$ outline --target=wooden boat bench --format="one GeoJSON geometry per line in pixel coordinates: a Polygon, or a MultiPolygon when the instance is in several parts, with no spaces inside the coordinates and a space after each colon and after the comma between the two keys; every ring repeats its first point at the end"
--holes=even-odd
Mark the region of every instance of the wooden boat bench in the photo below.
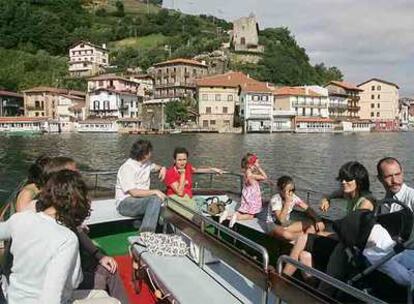
{"type": "Polygon", "coordinates": [[[89,225],[105,223],[112,222],[128,220],[132,220],[135,218],[121,215],[117,210],[116,206],[116,202],[114,198],[110,199],[93,200],[91,203],[91,215],[85,220],[84,224],[89,225]]]}
{"type": "Polygon", "coordinates": [[[206,304],[219,303],[241,303],[238,299],[225,289],[195,263],[190,257],[184,256],[173,257],[161,256],[147,252],[145,247],[137,243],[139,236],[133,236],[128,239],[131,246],[131,254],[138,267],[134,267],[137,275],[137,279],[143,279],[143,275],[147,276],[152,283],[154,288],[161,291],[162,297],[173,303],[179,303],[183,304],[188,303],[206,304]]]}

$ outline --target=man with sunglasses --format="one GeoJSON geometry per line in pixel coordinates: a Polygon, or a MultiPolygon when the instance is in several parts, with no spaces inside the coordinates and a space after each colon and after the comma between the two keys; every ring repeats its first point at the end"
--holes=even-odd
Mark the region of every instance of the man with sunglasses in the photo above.
{"type": "MultiPolygon", "coordinates": [[[[377,176],[379,180],[382,184],[386,192],[385,198],[392,198],[398,200],[404,204],[414,212],[414,189],[407,186],[404,182],[404,177],[403,170],[400,163],[396,158],[390,157],[386,157],[377,162],[377,176]]],[[[390,212],[394,212],[400,210],[402,207],[396,204],[392,204],[390,207],[390,212]]]]}

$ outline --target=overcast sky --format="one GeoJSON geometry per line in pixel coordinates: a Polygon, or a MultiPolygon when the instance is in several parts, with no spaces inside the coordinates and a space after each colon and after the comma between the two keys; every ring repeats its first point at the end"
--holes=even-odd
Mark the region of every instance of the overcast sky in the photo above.
{"type": "Polygon", "coordinates": [[[408,0],[164,0],[164,6],[181,10],[185,13],[198,14],[210,14],[231,21],[242,16],[246,16],[252,12],[256,15],[261,29],[269,27],[288,27],[300,45],[305,48],[313,64],[323,62],[328,66],[337,66],[344,73],[344,80],[357,84],[374,77],[397,83],[401,87],[400,96],[414,96],[414,0],[408,0]]]}

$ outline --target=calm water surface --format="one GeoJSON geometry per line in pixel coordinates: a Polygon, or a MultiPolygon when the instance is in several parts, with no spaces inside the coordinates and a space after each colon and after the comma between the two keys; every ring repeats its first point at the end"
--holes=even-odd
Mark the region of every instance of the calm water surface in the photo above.
{"type": "MultiPolygon", "coordinates": [[[[414,149],[414,133],[382,133],[338,135],[328,134],[250,134],[246,135],[224,134],[183,134],[159,136],[141,136],[152,141],[154,148],[154,160],[166,166],[171,163],[172,153],[175,146],[186,146],[190,152],[190,159],[194,165],[212,165],[238,172],[242,155],[250,151],[258,154],[263,166],[273,180],[283,174],[289,174],[296,179],[297,187],[308,188],[325,193],[337,187],[336,177],[339,167],[347,161],[357,160],[363,163],[370,172],[373,192],[378,195],[382,194],[381,186],[375,177],[375,168],[377,160],[389,154],[400,159],[404,166],[408,184],[414,185],[414,159],[411,154],[414,149]]],[[[105,170],[117,170],[127,157],[132,144],[139,136],[112,134],[74,134],[42,135],[30,137],[0,136],[0,202],[4,201],[25,175],[30,163],[39,155],[43,153],[51,156],[64,155],[72,157],[80,164],[82,169],[105,170]]]]}

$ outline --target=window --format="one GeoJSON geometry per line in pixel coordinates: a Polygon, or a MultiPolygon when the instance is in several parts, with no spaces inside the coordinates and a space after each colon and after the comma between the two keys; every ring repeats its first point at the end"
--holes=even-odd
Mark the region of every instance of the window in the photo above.
{"type": "Polygon", "coordinates": [[[224,125],[229,126],[230,126],[230,120],[224,120],[223,123],[224,125]]]}
{"type": "Polygon", "coordinates": [[[89,65],[87,63],[83,63],[83,67],[87,67],[89,65]]]}
{"type": "Polygon", "coordinates": [[[380,117],[380,112],[377,112],[377,117],[380,117]]]}
{"type": "Polygon", "coordinates": [[[375,99],[375,95],[371,95],[371,99],[375,99]]]}
{"type": "Polygon", "coordinates": [[[209,125],[208,120],[203,120],[203,127],[208,127],[209,125]]]}
{"type": "Polygon", "coordinates": [[[233,95],[229,94],[227,98],[228,101],[233,101],[233,95]]]}
{"type": "Polygon", "coordinates": [[[215,94],[215,101],[220,101],[221,99],[221,95],[219,94],[215,94]]]}
{"type": "Polygon", "coordinates": [[[227,114],[228,112],[228,107],[223,107],[223,114],[227,114]]]}
{"type": "Polygon", "coordinates": [[[206,112],[207,114],[211,114],[211,107],[206,107],[206,112]]]}
{"type": "Polygon", "coordinates": [[[99,87],[103,86],[103,81],[99,81],[98,84],[98,86],[101,86],[99,87]]]}
{"type": "Polygon", "coordinates": [[[380,103],[377,103],[377,108],[380,108],[380,103]]]}
{"type": "Polygon", "coordinates": [[[375,91],[375,87],[374,84],[371,88],[372,91],[375,91]]]}
{"type": "Polygon", "coordinates": [[[373,103],[371,103],[371,108],[375,108],[375,104],[373,103]]]}
{"type": "Polygon", "coordinates": [[[35,112],[35,116],[39,116],[39,112],[35,112]]]}
{"type": "Polygon", "coordinates": [[[268,100],[268,96],[264,95],[263,97],[262,95],[262,101],[267,101],[268,100]]]}
{"type": "Polygon", "coordinates": [[[259,96],[257,95],[253,95],[252,101],[253,100],[254,101],[258,101],[259,100],[259,96]]]}
{"type": "Polygon", "coordinates": [[[215,125],[216,123],[216,121],[214,120],[210,120],[210,125],[215,125]]]}
{"type": "Polygon", "coordinates": [[[379,91],[381,90],[381,86],[379,84],[377,87],[378,92],[379,91]]]}
{"type": "Polygon", "coordinates": [[[39,101],[35,101],[35,108],[39,108],[40,106],[40,102],[39,101]]]}
{"type": "Polygon", "coordinates": [[[378,99],[380,99],[380,95],[378,93],[377,98],[378,99]]]}
{"type": "Polygon", "coordinates": [[[305,108],[302,108],[302,116],[305,116],[305,108]]]}

